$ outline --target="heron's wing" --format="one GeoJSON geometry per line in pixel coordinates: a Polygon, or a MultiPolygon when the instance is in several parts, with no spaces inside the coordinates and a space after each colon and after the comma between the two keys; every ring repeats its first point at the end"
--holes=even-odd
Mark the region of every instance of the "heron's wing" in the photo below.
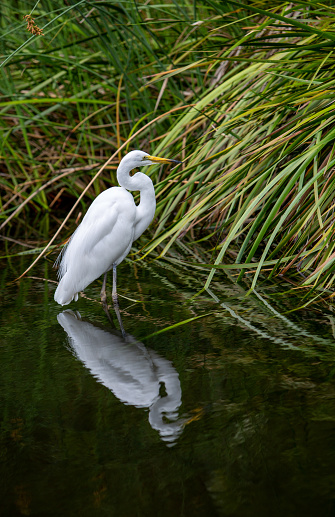
{"type": "MultiPolygon", "coordinates": [[[[72,236],[64,252],[60,266],[59,276],[62,277],[71,266],[80,263],[82,268],[87,261],[87,267],[91,267],[93,263],[97,265],[101,263],[102,270],[108,262],[109,266],[116,261],[128,247],[133,234],[133,227],[136,214],[136,209],[133,198],[129,192],[124,189],[115,187],[103,192],[97,197],[89,208],[83,220],[72,236]]],[[[100,271],[98,276],[108,269],[100,271]]]]}
{"type": "Polygon", "coordinates": [[[80,249],[85,253],[89,253],[102,241],[113,232],[118,220],[117,202],[104,204],[101,203],[97,206],[91,205],[82,222],[73,235],[70,242],[76,242],[76,245],[80,240],[80,249]]]}
{"type": "Polygon", "coordinates": [[[72,255],[85,254],[91,250],[110,232],[112,232],[117,220],[117,212],[113,204],[107,208],[108,217],[106,217],[106,211],[103,206],[98,207],[94,207],[94,201],[85,215],[81,223],[74,232],[60,253],[54,265],[59,268],[58,276],[62,277],[65,273],[68,267],[72,255]]]}

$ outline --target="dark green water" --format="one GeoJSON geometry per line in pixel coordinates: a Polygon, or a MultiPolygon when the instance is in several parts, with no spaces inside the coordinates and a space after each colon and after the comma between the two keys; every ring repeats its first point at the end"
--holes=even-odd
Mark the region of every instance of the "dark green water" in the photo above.
{"type": "MultiPolygon", "coordinates": [[[[197,271],[186,271],[162,264],[135,266],[125,262],[119,269],[120,293],[139,302],[120,299],[125,338],[112,325],[98,303],[100,283],[96,281],[87,291],[88,300],[83,298],[67,307],[81,314],[67,313],[53,301],[54,284],[29,278],[10,286],[6,283],[22,272],[28,262],[18,258],[2,264],[0,350],[1,477],[0,516],[115,516],[119,517],[200,516],[335,516],[335,357],[334,322],[330,310],[286,313],[298,301],[290,296],[280,295],[275,287],[264,288],[245,299],[243,289],[234,286],[222,275],[218,275],[210,293],[187,302],[203,282],[197,271]],[[147,339],[150,334],[174,324],[207,313],[211,314],[147,339]]],[[[34,270],[33,276],[56,278],[46,262],[34,270]]]]}

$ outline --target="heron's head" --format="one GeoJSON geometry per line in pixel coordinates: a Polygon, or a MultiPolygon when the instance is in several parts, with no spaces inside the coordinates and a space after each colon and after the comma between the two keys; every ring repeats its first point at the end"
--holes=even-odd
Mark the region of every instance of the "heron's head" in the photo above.
{"type": "Polygon", "coordinates": [[[132,170],[132,168],[158,164],[173,163],[178,164],[182,162],[176,160],[152,156],[142,151],[138,150],[135,150],[128,153],[122,160],[124,164],[126,163],[132,170]]]}

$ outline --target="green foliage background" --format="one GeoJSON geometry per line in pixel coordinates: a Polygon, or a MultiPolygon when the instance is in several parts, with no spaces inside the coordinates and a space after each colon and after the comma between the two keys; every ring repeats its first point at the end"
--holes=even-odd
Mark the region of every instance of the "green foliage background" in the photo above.
{"type": "Polygon", "coordinates": [[[252,275],[249,287],[254,288],[262,271],[269,276],[288,274],[294,283],[313,289],[329,290],[333,285],[335,264],[334,236],[334,70],[335,10],[332,2],[274,2],[269,9],[269,2],[168,2],[164,4],[83,0],[79,2],[2,3],[1,92],[1,228],[9,238],[39,240],[42,227],[45,235],[58,226],[75,201],[85,191],[73,214],[79,218],[87,203],[104,189],[114,184],[117,163],[125,151],[136,148],[183,160],[182,166],[172,170],[157,170],[153,173],[158,203],[151,238],[143,242],[145,254],[164,255],[177,245],[194,256],[194,243],[207,241],[212,251],[197,259],[209,266],[208,287],[217,268],[228,267],[239,273],[239,279],[247,272],[252,275]],[[23,16],[31,14],[44,36],[29,35],[23,16]],[[85,192],[92,178],[114,153],[113,157],[85,192]]]}

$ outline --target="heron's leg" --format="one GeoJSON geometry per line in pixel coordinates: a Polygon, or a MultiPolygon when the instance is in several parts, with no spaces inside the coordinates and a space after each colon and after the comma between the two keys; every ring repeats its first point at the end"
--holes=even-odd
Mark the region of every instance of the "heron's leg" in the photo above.
{"type": "Polygon", "coordinates": [[[101,298],[101,301],[104,306],[107,305],[106,285],[107,281],[107,271],[104,275],[101,292],[100,294],[101,298]]]}
{"type": "MultiPolygon", "coordinates": [[[[118,303],[114,303],[116,304],[113,304],[115,313],[120,327],[121,333],[123,338],[126,339],[127,336],[124,329],[122,320],[119,308],[118,303]]],[[[109,311],[108,305],[103,303],[103,308],[106,314],[108,319],[114,328],[116,328],[111,314],[109,311]]]]}
{"type": "Polygon", "coordinates": [[[126,337],[126,334],[124,329],[122,320],[119,308],[118,302],[116,303],[114,303],[114,309],[117,317],[121,332],[122,336],[125,340],[126,337]]]}
{"type": "Polygon", "coordinates": [[[114,309],[120,326],[120,328],[123,338],[127,337],[126,336],[123,325],[119,308],[118,298],[117,291],[117,268],[116,264],[113,264],[113,280],[112,297],[114,309]]]}
{"type": "Polygon", "coordinates": [[[116,264],[113,264],[113,283],[112,294],[113,304],[118,306],[117,286],[117,275],[116,264]]]}

